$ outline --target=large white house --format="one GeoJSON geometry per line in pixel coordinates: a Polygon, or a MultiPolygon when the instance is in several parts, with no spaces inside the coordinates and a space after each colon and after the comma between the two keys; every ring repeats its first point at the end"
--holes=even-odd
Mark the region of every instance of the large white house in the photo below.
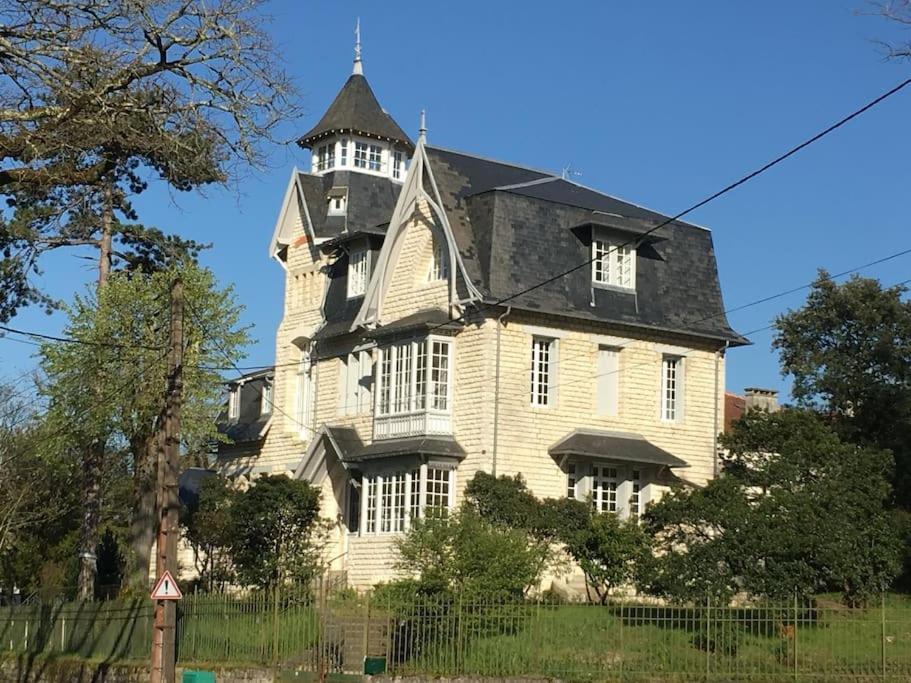
{"type": "Polygon", "coordinates": [[[353,71],[326,112],[298,143],[312,154],[307,170],[292,170],[268,252],[286,274],[284,317],[277,331],[275,369],[234,381],[222,427],[235,441],[219,451],[219,468],[229,476],[253,479],[257,474],[281,472],[307,479],[322,489],[324,514],[338,521],[327,557],[355,588],[392,577],[392,541],[430,508],[457,506],[465,483],[478,471],[523,476],[536,495],[590,498],[598,510],[636,516],[674,480],[703,484],[716,472],[717,434],[722,430],[726,350],[747,341],[729,327],[724,312],[710,231],[678,220],[664,224],[665,216],[548,172],[430,145],[422,125],[414,142],[380,106],[364,75],[358,47],[353,71]]]}

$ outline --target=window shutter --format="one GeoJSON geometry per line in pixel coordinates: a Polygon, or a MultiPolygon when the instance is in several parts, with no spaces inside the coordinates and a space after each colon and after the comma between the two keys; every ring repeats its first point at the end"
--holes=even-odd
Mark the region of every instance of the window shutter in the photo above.
{"type": "Polygon", "coordinates": [[[370,411],[373,383],[373,367],[371,351],[360,351],[359,371],[358,404],[359,411],[370,411]]]}

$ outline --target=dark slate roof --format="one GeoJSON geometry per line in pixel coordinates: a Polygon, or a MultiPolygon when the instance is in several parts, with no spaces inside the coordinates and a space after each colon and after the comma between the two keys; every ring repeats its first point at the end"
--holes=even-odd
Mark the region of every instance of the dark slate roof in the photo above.
{"type": "Polygon", "coordinates": [[[350,132],[400,143],[410,150],[414,148],[412,141],[390,115],[383,110],[365,77],[359,74],[352,74],[348,79],[318,123],[298,140],[299,145],[306,148],[312,148],[321,138],[335,133],[350,132]]]}
{"type": "Polygon", "coordinates": [[[225,435],[234,443],[242,443],[256,441],[264,437],[263,431],[268,423],[272,412],[261,413],[262,394],[265,383],[273,383],[274,371],[270,369],[253,372],[228,382],[229,388],[240,385],[240,409],[237,419],[228,420],[227,400],[223,409],[216,421],[216,425],[219,432],[225,435]]]}
{"type": "Polygon", "coordinates": [[[450,437],[417,437],[376,441],[364,447],[360,451],[346,457],[346,462],[361,462],[402,455],[423,455],[449,457],[460,459],[464,458],[466,454],[464,450],[456,440],[450,437]]]}
{"type": "Polygon", "coordinates": [[[194,505],[198,500],[200,491],[203,483],[210,478],[219,476],[216,471],[198,467],[190,467],[185,470],[179,475],[178,480],[179,499],[181,503],[187,506],[194,505]]]}
{"type": "Polygon", "coordinates": [[[431,329],[438,330],[452,330],[459,329],[463,326],[460,322],[453,321],[448,311],[436,308],[421,310],[387,324],[366,332],[365,337],[375,339],[382,339],[415,332],[427,331],[431,329]]]}
{"type": "Polygon", "coordinates": [[[402,186],[388,178],[362,173],[340,170],[320,176],[303,173],[299,173],[299,181],[304,195],[315,236],[319,238],[334,238],[357,232],[363,232],[384,234],[402,186]],[[328,215],[330,190],[335,187],[347,187],[347,210],[344,216],[328,215]]]}
{"type": "Polygon", "coordinates": [[[513,295],[590,260],[590,231],[592,224],[638,235],[666,220],[663,215],[543,172],[430,146],[426,149],[468,275],[489,302],[510,297],[509,305],[519,309],[665,331],[685,333],[738,344],[747,342],[729,326],[725,315],[710,231],[677,220],[659,229],[638,248],[636,292],[604,288],[592,289],[589,268],[585,266],[517,298],[513,295]]]}
{"type": "Polygon", "coordinates": [[[651,443],[640,435],[628,433],[590,430],[575,430],[549,449],[550,455],[569,455],[599,458],[637,463],[663,465],[671,467],[688,467],[687,463],[651,443]]]}

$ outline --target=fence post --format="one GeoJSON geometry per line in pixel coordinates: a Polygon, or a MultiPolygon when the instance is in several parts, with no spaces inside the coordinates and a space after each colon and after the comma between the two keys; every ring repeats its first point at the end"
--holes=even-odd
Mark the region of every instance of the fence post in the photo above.
{"type": "Polygon", "coordinates": [[[886,645],[887,641],[886,630],[885,601],[885,592],[881,592],[881,678],[884,682],[887,678],[886,657],[886,645]]]}
{"type": "Polygon", "coordinates": [[[272,653],[272,659],[273,667],[277,669],[279,657],[279,601],[280,581],[277,581],[273,588],[273,596],[272,653]]]}
{"type": "Polygon", "coordinates": [[[624,662],[625,658],[624,641],[624,616],[623,611],[624,601],[620,599],[619,607],[620,611],[619,620],[619,667],[620,669],[619,676],[622,682],[624,675],[624,662]]]}
{"type": "Polygon", "coordinates": [[[363,651],[362,670],[366,662],[366,660],[369,655],[369,636],[371,616],[371,608],[370,603],[371,595],[371,591],[367,590],[365,598],[365,616],[363,638],[363,651]]]}
{"type": "Polygon", "coordinates": [[[460,588],[458,596],[457,607],[457,629],[456,652],[456,665],[454,675],[460,675],[463,668],[463,646],[462,639],[463,635],[462,631],[463,625],[463,590],[460,588]]]}
{"type": "Polygon", "coordinates": [[[711,631],[711,622],[710,624],[711,616],[710,609],[711,607],[710,596],[707,596],[704,617],[706,628],[705,655],[705,680],[708,681],[710,674],[710,657],[712,644],[711,631]]]}
{"type": "Polygon", "coordinates": [[[793,647],[794,661],[794,676],[795,682],[798,678],[799,673],[798,656],[798,622],[799,618],[798,609],[798,596],[795,590],[793,603],[794,605],[794,626],[793,631],[794,637],[793,639],[794,643],[793,647]]]}

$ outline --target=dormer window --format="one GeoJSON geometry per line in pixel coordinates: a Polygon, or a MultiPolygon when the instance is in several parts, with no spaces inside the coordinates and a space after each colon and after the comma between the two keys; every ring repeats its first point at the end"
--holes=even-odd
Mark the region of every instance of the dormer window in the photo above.
{"type": "Polygon", "coordinates": [[[260,415],[266,415],[272,412],[273,396],[273,388],[272,383],[267,380],[263,384],[263,389],[261,395],[261,404],[260,415]]]}
{"type": "Polygon", "coordinates": [[[346,213],[347,205],[347,188],[341,187],[333,187],[329,192],[328,196],[329,200],[328,213],[330,215],[343,215],[346,213]]]}
{"type": "Polygon", "coordinates": [[[236,420],[239,418],[240,408],[240,385],[232,385],[229,390],[228,403],[228,420],[236,420]]]}
{"type": "Polygon", "coordinates": [[[630,289],[635,289],[635,280],[636,250],[632,245],[623,243],[620,239],[611,239],[596,235],[592,238],[592,283],[600,285],[605,285],[630,289]]]}
{"type": "Polygon", "coordinates": [[[333,142],[329,144],[320,146],[317,151],[317,171],[323,171],[333,168],[335,164],[335,147],[333,142]]]}
{"type": "Polygon", "coordinates": [[[369,252],[365,249],[357,249],[351,251],[349,255],[349,262],[347,284],[347,297],[352,298],[365,295],[367,284],[369,277],[369,252]]]}

